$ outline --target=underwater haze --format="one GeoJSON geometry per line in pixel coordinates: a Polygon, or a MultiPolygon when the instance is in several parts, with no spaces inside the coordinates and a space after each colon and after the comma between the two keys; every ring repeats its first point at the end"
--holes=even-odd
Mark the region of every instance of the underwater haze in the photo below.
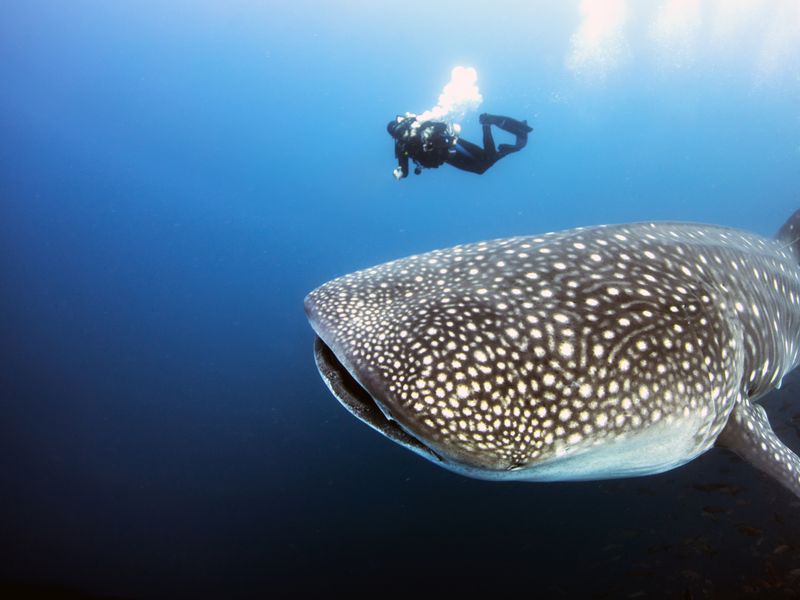
{"type": "MultiPolygon", "coordinates": [[[[795,0],[588,0],[478,3],[291,0],[184,1],[10,0],[0,6],[0,579],[2,597],[237,598],[368,593],[375,596],[444,594],[523,595],[530,598],[800,598],[800,502],[789,492],[730,453],[713,450],[680,469],[644,478],[580,483],[502,483],[474,480],[445,471],[384,438],[344,411],[318,374],[303,297],[326,280],[385,261],[455,244],[604,223],[670,219],[720,224],[771,236],[800,204],[800,4],[795,0]],[[534,128],[527,145],[479,176],[447,165],[396,181],[394,147],[385,125],[398,114],[434,110],[456,66],[474,69],[476,90],[456,111],[464,139],[480,142],[481,111],[524,119],[534,128]]],[[[764,403],[777,434],[795,451],[800,450],[800,375],[794,373],[764,403]]]]}

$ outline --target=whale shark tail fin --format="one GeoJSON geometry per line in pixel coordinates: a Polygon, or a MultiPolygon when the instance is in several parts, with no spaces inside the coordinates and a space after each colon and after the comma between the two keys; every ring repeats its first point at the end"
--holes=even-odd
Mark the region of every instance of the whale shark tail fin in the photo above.
{"type": "Polygon", "coordinates": [[[797,209],[781,227],[776,235],[776,239],[781,242],[787,247],[791,248],[797,261],[800,263],[800,209],[797,209]]]}

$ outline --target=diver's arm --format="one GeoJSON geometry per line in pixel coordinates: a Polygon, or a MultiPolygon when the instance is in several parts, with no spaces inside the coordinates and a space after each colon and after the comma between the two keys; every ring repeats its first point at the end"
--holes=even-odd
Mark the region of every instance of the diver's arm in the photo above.
{"type": "Polygon", "coordinates": [[[404,178],[408,176],[409,168],[409,159],[407,153],[403,151],[399,148],[396,148],[396,153],[398,160],[398,166],[393,173],[396,179],[400,179],[404,178]]]}

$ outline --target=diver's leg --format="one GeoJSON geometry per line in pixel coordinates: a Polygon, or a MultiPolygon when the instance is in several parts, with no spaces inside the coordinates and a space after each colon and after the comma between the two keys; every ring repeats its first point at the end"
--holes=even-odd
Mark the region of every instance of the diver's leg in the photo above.
{"type": "Polygon", "coordinates": [[[491,126],[488,124],[482,124],[483,134],[483,143],[484,151],[487,156],[494,156],[497,152],[491,131],[491,126]]]}
{"type": "Polygon", "coordinates": [[[463,170],[479,174],[484,173],[496,160],[496,151],[492,156],[488,156],[484,149],[470,142],[463,139],[459,139],[454,148],[455,152],[449,154],[446,160],[447,164],[463,170]]]}

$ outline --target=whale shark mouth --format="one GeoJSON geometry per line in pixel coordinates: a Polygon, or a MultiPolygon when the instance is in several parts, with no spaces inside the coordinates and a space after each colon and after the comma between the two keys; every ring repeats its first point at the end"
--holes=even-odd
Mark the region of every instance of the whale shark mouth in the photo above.
{"type": "Polygon", "coordinates": [[[316,337],[314,347],[316,365],[323,379],[333,394],[347,410],[360,420],[394,441],[436,462],[443,462],[442,457],[418,439],[412,436],[394,420],[387,416],[372,396],[355,378],[320,337],[316,337]]]}

